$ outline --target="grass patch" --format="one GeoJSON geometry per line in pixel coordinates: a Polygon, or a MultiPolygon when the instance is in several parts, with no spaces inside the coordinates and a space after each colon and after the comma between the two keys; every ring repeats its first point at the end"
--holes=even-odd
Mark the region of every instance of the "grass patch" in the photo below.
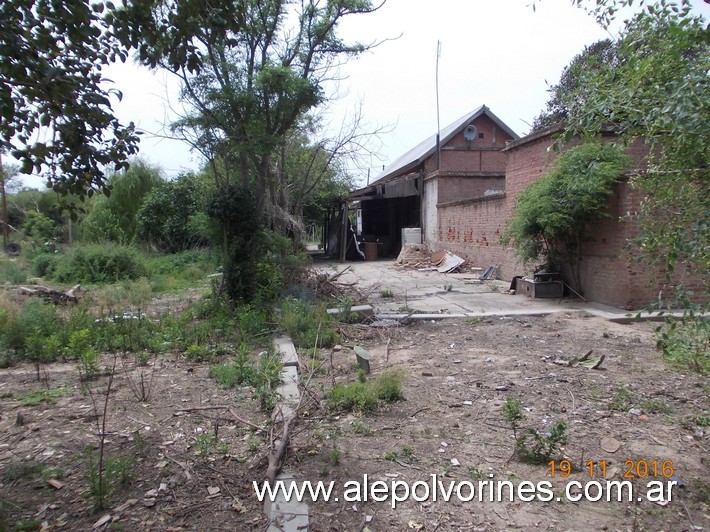
{"type": "Polygon", "coordinates": [[[51,404],[55,403],[58,398],[70,395],[72,391],[66,387],[58,387],[60,388],[46,389],[42,389],[28,392],[18,395],[17,398],[21,406],[37,406],[42,403],[47,403],[51,404]]]}
{"type": "Polygon", "coordinates": [[[334,409],[342,409],[360,413],[368,413],[374,411],[378,406],[380,401],[392,402],[404,399],[402,385],[405,375],[403,371],[390,370],[382,374],[374,381],[357,382],[348,384],[342,383],[335,385],[328,394],[328,405],[334,409]]]}

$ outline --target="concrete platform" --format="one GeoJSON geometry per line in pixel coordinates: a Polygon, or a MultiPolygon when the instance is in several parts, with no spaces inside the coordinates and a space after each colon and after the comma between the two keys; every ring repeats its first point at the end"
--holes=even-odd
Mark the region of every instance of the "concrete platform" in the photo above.
{"type": "MultiPolygon", "coordinates": [[[[338,281],[344,283],[356,283],[359,292],[370,293],[368,302],[373,308],[377,318],[401,318],[413,312],[411,319],[471,318],[487,316],[518,315],[543,315],[552,313],[581,311],[613,321],[624,323],[634,321],[641,309],[631,311],[573,298],[553,299],[534,299],[525,295],[512,295],[508,293],[510,282],[495,280],[478,282],[479,273],[440,273],[436,271],[421,271],[397,268],[392,260],[341,263],[335,262],[313,264],[317,269],[331,274],[350,265],[349,270],[339,277],[338,281]],[[381,297],[384,291],[393,293],[393,297],[381,297]]],[[[663,319],[658,313],[651,314],[643,312],[640,319],[663,319]]]]}

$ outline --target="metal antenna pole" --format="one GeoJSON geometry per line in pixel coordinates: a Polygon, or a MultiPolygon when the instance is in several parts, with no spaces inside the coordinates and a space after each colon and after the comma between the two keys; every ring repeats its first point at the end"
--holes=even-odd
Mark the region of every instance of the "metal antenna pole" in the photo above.
{"type": "Polygon", "coordinates": [[[441,41],[437,40],[437,47],[436,70],[436,103],[437,125],[436,145],[437,155],[437,169],[440,169],[441,150],[440,149],[440,122],[439,99],[439,61],[441,54],[441,41]]]}

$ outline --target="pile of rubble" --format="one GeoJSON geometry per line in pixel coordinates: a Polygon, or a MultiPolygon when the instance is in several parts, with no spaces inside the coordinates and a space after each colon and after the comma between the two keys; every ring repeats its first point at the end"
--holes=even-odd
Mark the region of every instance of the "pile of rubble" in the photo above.
{"type": "Polygon", "coordinates": [[[394,263],[394,266],[398,268],[409,269],[416,269],[432,267],[431,256],[431,252],[427,246],[423,244],[418,244],[408,243],[403,246],[397,258],[394,263]]]}

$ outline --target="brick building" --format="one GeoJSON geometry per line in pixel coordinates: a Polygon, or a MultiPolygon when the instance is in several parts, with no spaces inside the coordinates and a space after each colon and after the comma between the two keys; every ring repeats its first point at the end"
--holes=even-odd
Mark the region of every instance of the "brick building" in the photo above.
{"type": "MultiPolygon", "coordinates": [[[[486,107],[483,106],[443,129],[439,149],[434,135],[396,160],[369,186],[352,193],[349,200],[359,202],[362,221],[361,239],[380,241],[380,255],[395,256],[401,248],[401,228],[421,227],[422,241],[433,251],[446,249],[481,267],[496,264],[498,279],[510,280],[517,275],[530,274],[516,258],[513,247],[502,245],[501,238],[514,209],[515,197],[531,183],[547,173],[556,154],[550,149],[558,126],[520,138],[486,107]]],[[[627,241],[641,234],[638,225],[622,216],[637,209],[642,196],[622,179],[616,186],[608,207],[609,217],[595,222],[589,231],[591,239],[582,246],[580,263],[581,289],[587,299],[627,309],[641,308],[674,289],[665,285],[658,271],[653,272],[632,258],[626,248],[627,241]]],[[[640,143],[628,149],[637,166],[643,166],[646,151],[640,143]]]]}

